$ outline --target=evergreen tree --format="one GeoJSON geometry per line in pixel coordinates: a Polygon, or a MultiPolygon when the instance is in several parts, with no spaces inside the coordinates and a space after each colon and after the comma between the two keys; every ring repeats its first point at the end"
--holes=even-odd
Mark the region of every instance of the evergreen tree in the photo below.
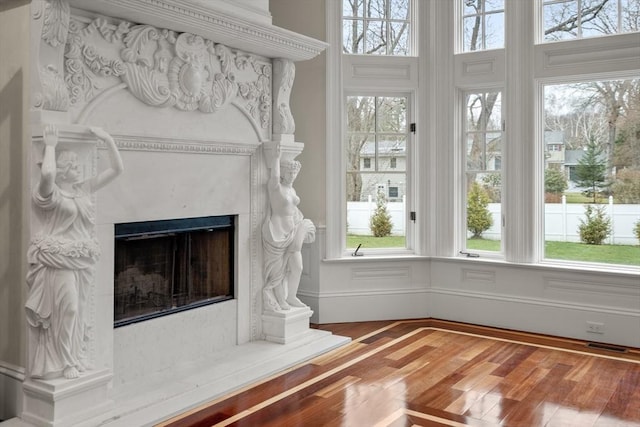
{"type": "Polygon", "coordinates": [[[477,182],[473,182],[467,196],[467,229],[473,234],[472,238],[477,238],[481,236],[482,233],[491,227],[493,223],[493,219],[490,212],[487,207],[490,201],[490,199],[486,192],[477,182]]]}
{"type": "Polygon", "coordinates": [[[587,197],[593,197],[593,203],[597,203],[597,199],[598,193],[607,187],[606,180],[606,159],[603,155],[603,151],[592,138],[587,145],[584,154],[576,167],[576,184],[580,187],[585,188],[583,194],[587,197]]]}
{"type": "Polygon", "coordinates": [[[370,229],[375,237],[382,237],[389,236],[393,227],[390,214],[388,214],[386,197],[383,192],[379,190],[376,199],[376,208],[370,219],[370,229]]]}

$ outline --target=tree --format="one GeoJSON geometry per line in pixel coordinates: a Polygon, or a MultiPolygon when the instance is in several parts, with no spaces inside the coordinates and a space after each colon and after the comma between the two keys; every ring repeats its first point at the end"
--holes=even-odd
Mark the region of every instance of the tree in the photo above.
{"type": "Polygon", "coordinates": [[[600,205],[585,205],[585,214],[586,220],[580,219],[579,232],[581,241],[587,244],[596,245],[601,245],[604,240],[609,236],[612,230],[611,219],[607,217],[604,211],[604,206],[600,205]]]}
{"type": "Polygon", "coordinates": [[[393,226],[389,212],[388,214],[386,197],[382,191],[378,191],[376,199],[376,208],[370,220],[370,228],[374,237],[384,237],[390,235],[393,226]]]}
{"type": "Polygon", "coordinates": [[[597,145],[595,141],[591,140],[587,145],[586,150],[576,166],[576,183],[579,187],[586,188],[583,192],[584,196],[593,198],[593,203],[597,203],[597,196],[600,191],[607,187],[606,180],[606,161],[603,157],[603,151],[601,147],[597,145]]]}
{"type": "Polygon", "coordinates": [[[623,169],[616,174],[616,178],[611,187],[612,192],[618,203],[623,203],[636,204],[640,203],[640,170],[627,169],[623,169]]]}
{"type": "Polygon", "coordinates": [[[481,237],[482,233],[490,228],[493,224],[493,219],[489,210],[488,209],[488,205],[490,201],[489,197],[484,189],[475,181],[471,186],[467,196],[467,229],[473,234],[472,238],[477,238],[481,237]]]}
{"type": "Polygon", "coordinates": [[[568,187],[567,180],[564,174],[560,169],[549,168],[545,170],[545,195],[551,195],[551,198],[556,198],[566,191],[568,187]]]}

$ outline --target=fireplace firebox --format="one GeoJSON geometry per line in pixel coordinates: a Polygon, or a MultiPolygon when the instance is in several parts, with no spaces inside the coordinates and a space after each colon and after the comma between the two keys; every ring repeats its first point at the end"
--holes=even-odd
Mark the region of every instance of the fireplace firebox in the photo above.
{"type": "Polygon", "coordinates": [[[114,326],[118,327],[193,308],[228,300],[234,298],[234,254],[235,216],[215,216],[195,218],[115,224],[114,303],[114,326]]]}

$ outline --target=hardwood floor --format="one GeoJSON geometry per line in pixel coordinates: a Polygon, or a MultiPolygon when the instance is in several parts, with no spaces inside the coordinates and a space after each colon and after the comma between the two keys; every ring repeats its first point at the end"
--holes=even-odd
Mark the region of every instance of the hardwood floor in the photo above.
{"type": "Polygon", "coordinates": [[[615,349],[623,352],[590,348],[578,341],[427,319],[421,320],[351,323],[316,326],[353,339],[351,343],[269,379],[209,403],[158,425],[163,427],[208,426],[344,426],[348,427],[391,426],[513,426],[522,427],[545,426],[640,426],[640,351],[636,349],[615,349]]]}

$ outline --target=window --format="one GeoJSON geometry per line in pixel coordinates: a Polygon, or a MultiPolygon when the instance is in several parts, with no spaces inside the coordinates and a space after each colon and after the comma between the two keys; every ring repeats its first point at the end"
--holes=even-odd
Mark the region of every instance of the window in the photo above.
{"type": "Polygon", "coordinates": [[[370,169],[371,167],[371,158],[363,158],[363,168],[366,169],[370,169]]]}
{"type": "Polygon", "coordinates": [[[504,48],[504,0],[463,0],[463,40],[463,52],[501,48],[504,48]]]}
{"type": "Polygon", "coordinates": [[[356,247],[366,235],[388,240],[378,240],[375,245],[387,247],[405,247],[404,235],[405,209],[402,199],[406,192],[406,170],[399,167],[396,158],[407,155],[407,142],[408,138],[407,115],[408,98],[404,96],[348,96],[346,100],[347,118],[346,152],[347,166],[346,186],[347,210],[347,248],[356,247]],[[385,230],[378,230],[373,224],[378,218],[385,223],[385,230]],[[360,168],[362,158],[372,160],[369,168],[360,168]]]}
{"type": "Polygon", "coordinates": [[[389,55],[407,55],[411,54],[410,37],[410,0],[342,0],[343,28],[343,52],[350,54],[389,55]]]}
{"type": "Polygon", "coordinates": [[[551,41],[592,37],[636,31],[640,30],[640,0],[544,0],[543,5],[543,27],[544,41],[551,41]]]}
{"type": "Polygon", "coordinates": [[[501,92],[472,92],[466,94],[464,143],[463,143],[466,162],[465,170],[466,218],[467,238],[466,249],[500,252],[501,244],[501,190],[502,184],[501,166],[503,138],[502,127],[501,92]]]}
{"type": "Polygon", "coordinates": [[[567,148],[560,157],[545,156],[544,173],[544,215],[545,259],[628,264],[638,257],[637,239],[633,232],[636,220],[640,224],[640,120],[640,79],[587,81],[578,83],[545,85],[544,90],[544,115],[545,135],[560,134],[567,148]]]}

